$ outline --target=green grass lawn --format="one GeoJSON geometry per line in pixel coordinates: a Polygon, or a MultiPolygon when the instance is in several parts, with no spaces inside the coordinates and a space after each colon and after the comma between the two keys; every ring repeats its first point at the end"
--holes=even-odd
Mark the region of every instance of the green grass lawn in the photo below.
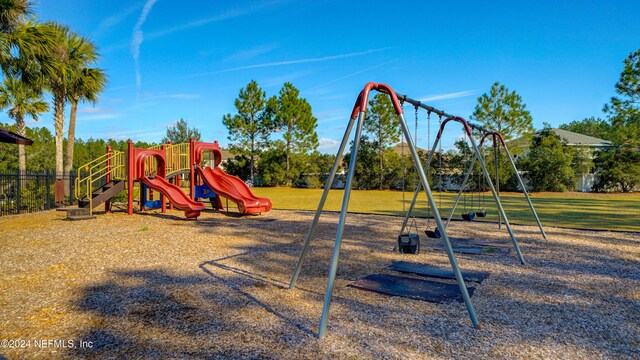
{"type": "MultiPolygon", "coordinates": [[[[602,194],[580,193],[534,193],[530,195],[543,226],[553,226],[610,230],[620,230],[640,232],[640,194],[602,194]]],[[[401,191],[353,190],[349,207],[349,212],[373,213],[400,216],[404,215],[401,191]]],[[[271,198],[275,209],[306,210],[316,210],[322,189],[266,188],[253,188],[256,195],[271,198]]],[[[518,224],[526,224],[535,225],[535,221],[530,211],[524,195],[520,193],[502,193],[501,200],[511,223],[518,224]]],[[[451,192],[442,194],[434,193],[436,200],[440,203],[439,208],[443,218],[449,215],[456,193],[451,192]]],[[[324,210],[340,211],[343,190],[331,190],[324,210]]],[[[490,193],[485,193],[484,200],[488,214],[484,221],[497,221],[497,209],[490,193]]],[[[428,215],[426,197],[423,192],[419,198],[416,214],[420,216],[428,215]]],[[[464,203],[462,199],[453,217],[459,219],[464,209],[464,203]]],[[[405,199],[407,208],[414,192],[406,192],[405,199]]],[[[467,211],[475,210],[470,208],[470,197],[467,197],[467,211]]],[[[474,202],[479,200],[476,192],[474,202]]]]}

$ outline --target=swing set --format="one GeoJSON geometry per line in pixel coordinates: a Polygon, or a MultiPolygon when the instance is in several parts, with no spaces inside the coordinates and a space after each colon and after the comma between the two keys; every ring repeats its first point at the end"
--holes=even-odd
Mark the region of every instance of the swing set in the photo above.
{"type": "MultiPolygon", "coordinates": [[[[460,123],[470,140],[474,154],[473,164],[478,159],[486,180],[491,190],[501,216],[504,220],[521,263],[525,264],[519,245],[512,231],[497,193],[472,133],[472,128],[484,134],[491,132],[477,125],[471,124],[462,118],[451,115],[403,95],[397,93],[387,84],[369,82],[357,97],[350,118],[328,177],[320,200],[297,263],[290,280],[289,288],[294,289],[315,232],[329,192],[342,158],[346,145],[349,141],[351,133],[355,124],[355,133],[352,143],[350,159],[330,266],[322,313],[319,326],[318,337],[322,337],[326,331],[330,307],[337,271],[354,175],[363,125],[366,114],[370,92],[374,90],[389,95],[393,105],[402,130],[402,137],[406,143],[419,180],[411,204],[402,225],[401,235],[405,233],[408,219],[414,207],[419,193],[424,189],[428,204],[436,225],[432,235],[441,239],[455,278],[473,326],[479,329],[479,322],[466,285],[457,261],[444,223],[427,177],[427,172],[442,136],[443,130],[448,123],[455,122],[460,123]],[[425,109],[429,114],[433,112],[439,116],[441,120],[439,131],[425,166],[423,167],[407,124],[402,106],[405,101],[417,107],[425,109]]],[[[440,170],[438,176],[442,175],[440,170]]]]}

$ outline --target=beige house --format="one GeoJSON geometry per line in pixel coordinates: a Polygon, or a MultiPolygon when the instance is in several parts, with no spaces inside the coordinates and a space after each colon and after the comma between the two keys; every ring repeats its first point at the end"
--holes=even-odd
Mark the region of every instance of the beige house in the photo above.
{"type": "MultiPolygon", "coordinates": [[[[612,142],[598,138],[569,131],[557,128],[553,128],[552,131],[567,145],[575,148],[580,151],[588,151],[591,159],[594,160],[596,152],[605,150],[614,147],[612,142]]],[[[577,187],[577,191],[586,192],[592,191],[594,183],[598,176],[592,171],[591,172],[582,174],[580,176],[577,187]]],[[[528,142],[521,138],[510,141],[507,145],[510,148],[517,148],[524,149],[524,153],[530,144],[528,142]]]]}

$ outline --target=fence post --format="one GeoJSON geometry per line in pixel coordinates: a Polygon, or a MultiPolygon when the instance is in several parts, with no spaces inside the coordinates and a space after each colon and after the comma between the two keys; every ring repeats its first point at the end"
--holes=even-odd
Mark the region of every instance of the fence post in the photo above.
{"type": "Polygon", "coordinates": [[[20,170],[16,170],[16,209],[18,214],[22,213],[21,212],[21,174],[20,170]]]}
{"type": "Polygon", "coordinates": [[[47,168],[45,175],[46,196],[46,203],[45,207],[47,211],[48,210],[50,209],[51,200],[50,181],[50,172],[47,168]]]}

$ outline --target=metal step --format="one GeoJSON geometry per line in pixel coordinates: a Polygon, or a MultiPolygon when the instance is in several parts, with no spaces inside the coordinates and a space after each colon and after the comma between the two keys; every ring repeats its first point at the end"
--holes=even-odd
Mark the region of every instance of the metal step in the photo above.
{"type": "MultiPolygon", "coordinates": [[[[109,183],[97,190],[93,192],[92,197],[91,206],[94,208],[102,204],[116,195],[121,191],[125,189],[125,180],[117,180],[109,183]]],[[[90,206],[90,202],[88,198],[84,197],[78,201],[78,206],[81,208],[87,208],[90,206]]]]}
{"type": "Polygon", "coordinates": [[[68,218],[78,216],[87,216],[91,213],[90,212],[88,208],[77,208],[73,209],[73,208],[67,210],[67,216],[68,218]]]}

